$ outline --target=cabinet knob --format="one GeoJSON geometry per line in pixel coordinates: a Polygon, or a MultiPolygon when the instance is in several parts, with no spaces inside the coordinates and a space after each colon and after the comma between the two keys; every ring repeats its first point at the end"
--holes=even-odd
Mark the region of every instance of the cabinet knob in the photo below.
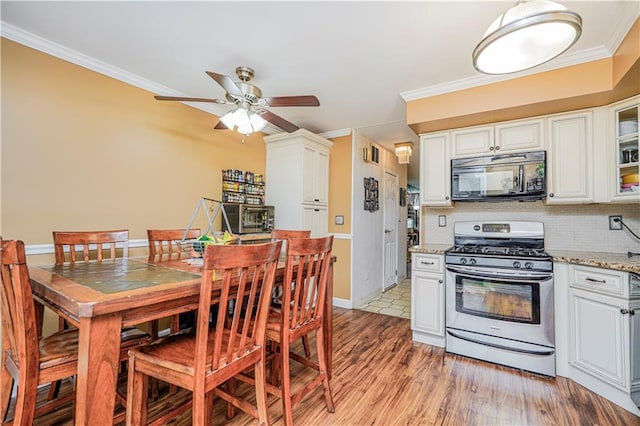
{"type": "Polygon", "coordinates": [[[497,146],[495,148],[496,152],[498,150],[500,150],[500,148],[501,147],[497,146]]]}
{"type": "Polygon", "coordinates": [[[550,193],[549,196],[551,198],[555,197],[554,196],[554,193],[550,193]]]}
{"type": "Polygon", "coordinates": [[[631,311],[630,309],[629,314],[633,316],[634,314],[635,316],[635,309],[632,310],[631,311]]]}
{"type": "Polygon", "coordinates": [[[449,200],[451,198],[449,196],[445,196],[445,200],[449,200]]]}
{"type": "Polygon", "coordinates": [[[620,310],[621,314],[628,314],[629,312],[629,310],[622,308],[620,310]]]}
{"type": "Polygon", "coordinates": [[[437,281],[441,284],[443,283],[443,280],[441,279],[437,281]]]}
{"type": "Polygon", "coordinates": [[[495,149],[492,145],[489,149],[491,150],[489,151],[493,151],[495,149]]]}

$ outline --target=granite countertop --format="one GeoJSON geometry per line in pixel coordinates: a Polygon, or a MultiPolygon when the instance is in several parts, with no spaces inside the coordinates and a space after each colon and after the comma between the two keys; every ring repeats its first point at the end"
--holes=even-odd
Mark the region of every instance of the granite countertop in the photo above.
{"type": "Polygon", "coordinates": [[[626,253],[593,252],[581,251],[572,251],[547,249],[547,251],[553,258],[553,262],[562,262],[609,269],[638,273],[640,274],[640,256],[636,256],[629,258],[626,253]]]}
{"type": "Polygon", "coordinates": [[[409,248],[409,252],[415,253],[436,254],[444,254],[446,250],[453,246],[450,244],[424,244],[420,245],[417,245],[409,248]]]}

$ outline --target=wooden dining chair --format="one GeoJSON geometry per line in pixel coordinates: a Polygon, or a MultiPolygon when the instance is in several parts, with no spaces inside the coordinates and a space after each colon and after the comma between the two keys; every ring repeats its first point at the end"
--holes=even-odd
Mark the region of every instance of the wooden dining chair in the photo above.
{"type": "MultiPolygon", "coordinates": [[[[55,410],[74,399],[75,394],[71,392],[36,406],[38,386],[59,381],[77,374],[78,368],[78,356],[77,352],[79,331],[75,328],[58,331],[47,337],[41,337],[42,322],[37,320],[37,313],[41,318],[43,306],[34,302],[26,260],[24,245],[22,241],[6,240],[1,242],[2,322],[2,362],[0,380],[1,409],[3,418],[6,422],[13,384],[17,382],[13,424],[18,425],[33,425],[35,417],[55,410]]],[[[145,340],[127,340],[123,345],[123,351],[127,352],[130,348],[148,342],[145,340]]]]}
{"type": "Polygon", "coordinates": [[[283,286],[295,282],[294,292],[283,292],[283,303],[281,309],[271,312],[267,325],[267,339],[277,344],[279,348],[275,353],[275,368],[280,371],[279,386],[267,384],[267,391],[281,398],[283,403],[283,411],[286,425],[293,425],[292,407],[318,386],[322,386],[328,411],[334,413],[334,406],[328,379],[324,339],[323,319],[332,251],[333,236],[323,238],[291,239],[288,244],[283,286]],[[294,360],[318,372],[305,385],[293,392],[290,374],[290,360],[294,360]],[[317,363],[292,351],[291,344],[302,337],[315,332],[317,363]]]}
{"type": "MultiPolygon", "coordinates": [[[[179,244],[181,241],[195,239],[200,237],[201,233],[200,229],[147,229],[149,252],[149,260],[155,262],[176,259],[182,258],[182,249],[179,244]]],[[[180,315],[176,314],[171,317],[170,326],[170,333],[177,333],[180,329],[180,315]]],[[[158,338],[158,320],[151,322],[150,333],[154,340],[158,338]]]]}
{"type": "MultiPolygon", "coordinates": [[[[107,230],[105,231],[53,231],[53,235],[55,258],[55,265],[72,264],[79,262],[113,260],[119,257],[128,258],[129,230],[107,230]]],[[[150,334],[136,327],[130,326],[123,328],[121,335],[123,347],[128,347],[131,341],[148,343],[152,340],[150,334]]],[[[59,381],[51,387],[49,398],[55,397],[60,387],[59,381]]],[[[59,330],[69,327],[65,318],[59,317],[59,330]]],[[[127,353],[124,349],[122,370],[126,365],[127,353]]],[[[126,402],[125,396],[118,394],[119,399],[123,406],[126,402]]],[[[150,324],[150,329],[154,326],[150,324]]]]}
{"type": "MultiPolygon", "coordinates": [[[[258,419],[261,424],[269,424],[265,385],[265,330],[271,294],[281,247],[281,241],[255,245],[207,246],[205,252],[195,333],[172,335],[156,343],[130,351],[129,366],[127,425],[147,424],[146,396],[148,391],[148,378],[153,377],[188,390],[193,394],[190,402],[193,425],[212,425],[213,398],[219,396],[258,419]],[[253,365],[255,371],[256,406],[223,390],[218,387],[235,375],[253,365]],[[224,309],[217,309],[215,325],[209,327],[209,320],[212,304],[232,308],[232,313],[224,309]]],[[[172,417],[180,413],[179,409],[156,420],[152,424],[164,424],[172,417]]]]}
{"type": "MultiPolygon", "coordinates": [[[[311,234],[311,230],[295,230],[275,229],[271,231],[271,238],[283,240],[283,247],[282,252],[286,254],[287,241],[291,239],[302,238],[309,238],[311,234]]],[[[282,302],[282,291],[285,287],[279,287],[275,289],[276,294],[274,295],[273,306],[274,309],[278,309],[282,302]]],[[[304,351],[306,356],[310,357],[310,348],[308,336],[304,335],[302,338],[304,351]]],[[[294,285],[296,284],[292,283],[290,284],[294,285]]]]}

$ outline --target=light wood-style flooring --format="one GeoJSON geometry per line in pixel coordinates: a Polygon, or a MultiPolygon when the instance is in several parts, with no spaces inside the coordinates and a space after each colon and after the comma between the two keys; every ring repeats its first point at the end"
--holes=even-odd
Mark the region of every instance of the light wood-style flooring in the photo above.
{"type": "MultiPolygon", "coordinates": [[[[299,425],[594,425],[640,425],[640,418],[573,382],[560,377],[553,379],[451,354],[443,355],[443,349],[417,343],[411,341],[410,320],[362,311],[336,308],[334,319],[334,360],[331,384],[336,410],[334,414],[326,411],[322,391],[318,389],[293,409],[294,422],[299,425]]],[[[257,421],[241,412],[231,421],[225,419],[223,401],[215,400],[216,425],[253,425],[257,421]]],[[[270,413],[272,424],[283,425],[281,402],[270,396],[270,413]]],[[[68,412],[59,412],[55,420],[41,419],[38,424],[72,424],[68,412]]],[[[170,399],[154,402],[152,411],[165,408],[169,403],[177,404],[181,397],[173,395],[170,399]]],[[[175,425],[190,425],[189,417],[184,416],[170,424],[175,425]]]]}

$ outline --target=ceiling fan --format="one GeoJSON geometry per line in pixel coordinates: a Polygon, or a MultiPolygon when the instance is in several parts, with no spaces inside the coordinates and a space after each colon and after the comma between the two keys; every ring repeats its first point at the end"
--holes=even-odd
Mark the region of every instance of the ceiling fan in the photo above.
{"type": "Polygon", "coordinates": [[[313,95],[296,96],[262,97],[262,89],[248,82],[254,77],[254,69],[247,67],[237,67],[236,71],[239,81],[235,82],[228,76],[209,71],[205,73],[225,89],[226,93],[225,99],[196,98],[192,97],[153,96],[157,100],[196,102],[206,102],[219,104],[236,105],[235,109],[222,116],[219,123],[214,127],[218,129],[232,129],[236,127],[239,133],[248,134],[262,130],[268,122],[290,133],[296,131],[299,127],[265,108],[272,107],[319,106],[319,100],[313,95]]]}

